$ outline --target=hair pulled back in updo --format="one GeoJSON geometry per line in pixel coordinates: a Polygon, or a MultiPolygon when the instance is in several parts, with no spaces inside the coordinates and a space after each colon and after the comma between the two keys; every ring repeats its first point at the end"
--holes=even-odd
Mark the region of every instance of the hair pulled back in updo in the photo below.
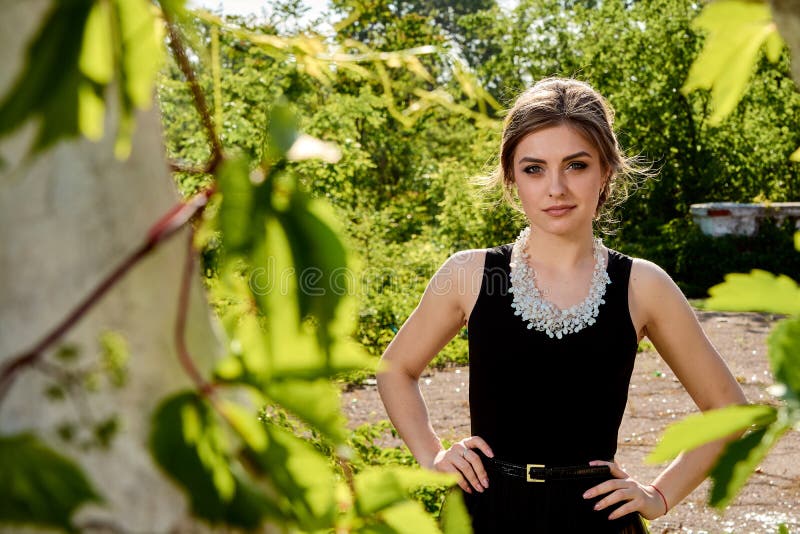
{"type": "Polygon", "coordinates": [[[652,174],[649,168],[639,166],[636,160],[623,154],[613,129],[614,112],[606,100],[587,83],[573,79],[557,78],[548,78],[540,81],[522,93],[508,112],[504,122],[498,165],[492,175],[487,178],[486,185],[502,188],[504,198],[517,209],[522,210],[515,194],[513,164],[514,153],[521,140],[529,134],[550,127],[566,125],[574,129],[592,143],[598,151],[601,163],[608,176],[600,194],[595,219],[610,222],[609,211],[626,199],[638,176],[646,177],[652,174]]]}

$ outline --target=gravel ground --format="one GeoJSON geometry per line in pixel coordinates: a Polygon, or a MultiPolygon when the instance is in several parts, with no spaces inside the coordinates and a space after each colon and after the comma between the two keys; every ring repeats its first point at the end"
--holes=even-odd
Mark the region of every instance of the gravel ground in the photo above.
{"type": "MultiPolygon", "coordinates": [[[[800,432],[790,431],[774,448],[740,494],[724,512],[720,513],[705,504],[710,484],[705,482],[664,517],[651,522],[653,534],[676,533],[764,533],[777,531],[777,525],[783,522],[794,532],[800,532],[800,432]]],[[[627,471],[640,480],[652,480],[663,466],[650,466],[643,461],[669,423],[696,411],[693,403],[671,371],[655,352],[643,352],[637,356],[626,413],[620,429],[617,459],[627,471]]],[[[698,316],[710,339],[724,357],[751,402],[773,402],[765,389],[772,383],[766,353],[766,338],[776,319],[766,314],[698,312],[698,316]]],[[[462,367],[430,372],[421,378],[421,389],[428,405],[434,427],[442,438],[457,440],[469,435],[468,368],[462,367]]],[[[353,427],[366,422],[372,423],[388,418],[373,384],[343,394],[344,409],[353,427]]]]}

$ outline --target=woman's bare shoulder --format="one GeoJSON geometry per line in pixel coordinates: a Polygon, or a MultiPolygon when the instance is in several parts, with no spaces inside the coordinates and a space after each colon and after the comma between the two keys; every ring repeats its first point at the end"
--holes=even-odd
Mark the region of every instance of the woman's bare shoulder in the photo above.
{"type": "Polygon", "coordinates": [[[431,282],[447,282],[449,287],[454,288],[459,288],[458,294],[463,294],[466,288],[464,284],[476,277],[481,278],[486,256],[488,249],[469,249],[459,251],[451,255],[442,265],[434,276],[431,282]]]}
{"type": "Polygon", "coordinates": [[[425,292],[433,298],[445,298],[453,306],[458,309],[460,315],[466,320],[480,292],[486,255],[489,249],[470,249],[459,251],[451,255],[442,265],[431,280],[425,292]]]}
{"type": "Polygon", "coordinates": [[[672,279],[666,271],[654,262],[640,258],[633,258],[630,279],[630,283],[633,288],[647,294],[660,291],[677,289],[677,287],[672,279]]]}

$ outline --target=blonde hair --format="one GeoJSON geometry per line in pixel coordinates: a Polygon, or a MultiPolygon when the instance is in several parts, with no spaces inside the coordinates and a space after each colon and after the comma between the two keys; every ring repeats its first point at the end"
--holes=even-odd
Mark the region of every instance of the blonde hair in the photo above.
{"type": "Polygon", "coordinates": [[[521,207],[514,193],[513,155],[520,141],[532,132],[559,125],[568,125],[590,141],[598,151],[601,162],[608,177],[601,191],[596,212],[596,219],[611,223],[610,211],[625,200],[632,189],[638,185],[637,177],[645,178],[655,173],[650,168],[639,164],[638,159],[625,156],[620,147],[613,129],[614,112],[606,100],[587,83],[573,79],[557,78],[548,78],[540,81],[522,93],[508,112],[504,122],[498,164],[494,172],[483,180],[484,185],[493,188],[502,188],[503,198],[521,212],[521,207]]]}

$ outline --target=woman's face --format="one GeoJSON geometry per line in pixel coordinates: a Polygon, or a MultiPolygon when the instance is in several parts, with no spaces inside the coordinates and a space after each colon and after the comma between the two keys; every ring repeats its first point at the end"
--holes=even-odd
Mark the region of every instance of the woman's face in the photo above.
{"type": "Polygon", "coordinates": [[[574,129],[566,125],[558,125],[533,132],[524,137],[517,146],[513,155],[513,171],[520,201],[534,231],[546,232],[558,235],[582,235],[591,228],[598,204],[599,196],[607,175],[605,168],[594,145],[574,129]]]}

